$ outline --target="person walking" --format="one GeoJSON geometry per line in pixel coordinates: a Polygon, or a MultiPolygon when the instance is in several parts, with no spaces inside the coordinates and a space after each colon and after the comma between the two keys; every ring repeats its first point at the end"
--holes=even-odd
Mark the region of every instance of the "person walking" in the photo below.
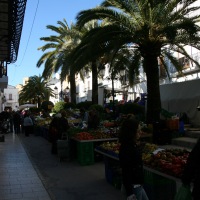
{"type": "Polygon", "coordinates": [[[143,169],[142,153],[141,153],[139,148],[137,144],[137,140],[139,139],[139,130],[138,132],[139,123],[135,118],[134,116],[129,116],[128,118],[124,120],[122,124],[120,129],[119,140],[120,144],[119,157],[120,164],[122,171],[122,179],[123,185],[125,189],[127,197],[127,199],[134,200],[134,199],[141,200],[148,200],[148,197],[143,187],[144,180],[143,169]]]}
{"type": "Polygon", "coordinates": [[[50,124],[49,131],[50,136],[50,140],[52,144],[51,153],[53,154],[57,154],[58,152],[57,145],[57,141],[63,139],[68,139],[68,135],[67,130],[68,132],[69,126],[68,121],[66,117],[66,111],[62,110],[60,114],[61,114],[61,117],[59,117],[55,116],[50,124]]]}
{"type": "Polygon", "coordinates": [[[32,134],[33,122],[31,118],[29,113],[26,113],[24,117],[23,126],[24,126],[25,136],[28,137],[31,132],[32,134]]]}
{"type": "Polygon", "coordinates": [[[21,117],[21,116],[19,111],[15,111],[17,112],[14,112],[13,117],[13,121],[15,134],[19,134],[20,132],[21,117]]]}
{"type": "Polygon", "coordinates": [[[97,110],[93,109],[89,111],[88,118],[88,127],[86,128],[91,129],[97,129],[100,123],[99,112],[98,114],[97,110]]]}
{"type": "Polygon", "coordinates": [[[59,131],[59,117],[55,116],[54,117],[51,122],[49,127],[49,131],[50,141],[52,144],[51,153],[53,154],[57,154],[57,141],[60,137],[59,133],[58,129],[59,131]]]}
{"type": "Polygon", "coordinates": [[[193,200],[200,200],[200,191],[199,193],[200,185],[200,138],[199,138],[196,144],[190,153],[185,166],[181,180],[182,180],[182,182],[185,186],[189,186],[191,189],[191,183],[193,183],[193,187],[192,192],[193,200]]]}
{"type": "Polygon", "coordinates": [[[67,114],[65,110],[62,110],[61,113],[61,118],[59,120],[59,130],[58,128],[59,134],[59,139],[68,139],[68,134],[67,132],[70,127],[69,128],[69,124],[67,118],[67,114]]]}

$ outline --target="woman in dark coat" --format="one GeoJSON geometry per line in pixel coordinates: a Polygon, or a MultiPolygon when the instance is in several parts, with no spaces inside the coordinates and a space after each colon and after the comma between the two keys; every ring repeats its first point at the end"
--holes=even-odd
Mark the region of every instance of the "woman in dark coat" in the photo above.
{"type": "Polygon", "coordinates": [[[185,167],[184,170],[182,178],[182,181],[184,185],[190,185],[192,182],[193,184],[193,189],[192,193],[193,197],[193,200],[200,200],[200,190],[199,192],[200,186],[200,139],[198,139],[198,141],[192,150],[189,156],[185,167]]]}
{"type": "Polygon", "coordinates": [[[148,200],[148,198],[145,191],[142,186],[144,182],[143,172],[143,168],[142,155],[138,146],[137,145],[137,140],[139,137],[138,127],[139,125],[138,121],[133,117],[129,117],[131,118],[126,119],[122,124],[119,137],[119,141],[121,144],[119,154],[120,165],[122,169],[122,176],[123,184],[125,188],[127,196],[127,197],[134,196],[135,194],[136,199],[139,200],[148,200]]]}
{"type": "Polygon", "coordinates": [[[52,146],[51,153],[53,154],[57,154],[57,141],[60,137],[59,130],[59,119],[60,121],[59,117],[54,117],[51,122],[49,128],[50,142],[51,140],[52,146]]]}

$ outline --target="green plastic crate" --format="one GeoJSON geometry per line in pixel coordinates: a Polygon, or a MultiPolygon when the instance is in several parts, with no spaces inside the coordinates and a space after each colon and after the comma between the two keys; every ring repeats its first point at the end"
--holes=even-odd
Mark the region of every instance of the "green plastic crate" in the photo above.
{"type": "Polygon", "coordinates": [[[150,171],[146,170],[144,170],[144,188],[149,198],[149,200],[173,200],[175,196],[176,192],[176,183],[175,181],[162,176],[154,173],[150,171]]]}
{"type": "Polygon", "coordinates": [[[78,161],[80,164],[81,165],[90,165],[94,163],[94,147],[93,142],[77,142],[77,155],[78,161]]]}
{"type": "Polygon", "coordinates": [[[115,187],[116,189],[120,190],[122,185],[122,180],[121,175],[122,177],[121,173],[122,175],[121,169],[119,165],[119,162],[115,160],[114,160],[111,158],[106,158],[104,159],[105,167],[105,177],[108,183],[109,183],[115,187]]]}
{"type": "Polygon", "coordinates": [[[171,180],[160,175],[159,175],[147,170],[144,170],[144,179],[145,183],[157,185],[164,184],[164,185],[173,183],[174,181],[175,180],[171,180]]]}

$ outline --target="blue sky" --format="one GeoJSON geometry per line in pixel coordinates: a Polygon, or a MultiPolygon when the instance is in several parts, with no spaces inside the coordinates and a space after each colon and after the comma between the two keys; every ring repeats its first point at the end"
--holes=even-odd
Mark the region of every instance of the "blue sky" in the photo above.
{"type": "Polygon", "coordinates": [[[47,37],[54,33],[46,28],[47,25],[57,25],[57,21],[61,21],[65,18],[70,25],[71,22],[75,22],[76,15],[82,10],[92,8],[100,4],[103,0],[40,0],[27,0],[27,2],[22,33],[20,43],[17,60],[15,63],[8,65],[8,84],[14,86],[18,84],[22,84],[23,78],[32,76],[37,75],[41,75],[43,71],[43,67],[37,68],[36,64],[40,57],[42,56],[43,52],[38,50],[37,49],[45,44],[44,42],[39,39],[42,37],[47,37]]]}

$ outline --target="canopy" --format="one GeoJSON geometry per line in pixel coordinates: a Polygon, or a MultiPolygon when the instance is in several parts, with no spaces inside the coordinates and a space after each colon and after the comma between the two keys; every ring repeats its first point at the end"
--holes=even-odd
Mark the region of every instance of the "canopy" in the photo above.
{"type": "Polygon", "coordinates": [[[20,110],[28,108],[37,107],[37,104],[23,104],[25,105],[20,105],[19,108],[20,110]]]}

